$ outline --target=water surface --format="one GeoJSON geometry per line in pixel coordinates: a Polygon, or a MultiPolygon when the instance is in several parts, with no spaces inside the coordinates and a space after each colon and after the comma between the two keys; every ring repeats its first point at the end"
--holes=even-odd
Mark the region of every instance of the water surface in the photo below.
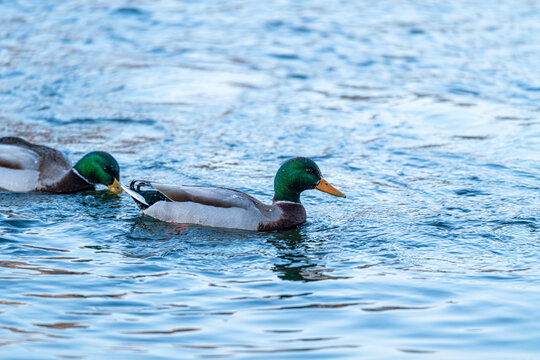
{"type": "Polygon", "coordinates": [[[264,201],[271,202],[273,177],[281,162],[298,154],[314,158],[330,182],[349,196],[341,200],[313,190],[302,195],[309,221],[300,228],[284,232],[254,233],[165,224],[143,216],[127,196],[116,197],[103,189],[72,195],[0,193],[0,354],[7,359],[38,359],[297,358],[434,358],[537,359],[540,353],[540,161],[540,83],[539,60],[540,5],[532,0],[502,1],[488,5],[461,0],[445,4],[426,1],[295,1],[265,2],[223,1],[22,1],[0,0],[0,136],[15,135],[60,149],[74,161],[90,150],[108,150],[121,162],[123,180],[143,177],[173,183],[225,185],[246,191],[264,201]]]}

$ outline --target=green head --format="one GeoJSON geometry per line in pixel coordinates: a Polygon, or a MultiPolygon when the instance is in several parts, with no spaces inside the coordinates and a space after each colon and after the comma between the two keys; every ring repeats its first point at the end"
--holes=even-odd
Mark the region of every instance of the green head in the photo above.
{"type": "Polygon", "coordinates": [[[82,159],[78,161],[74,168],[89,184],[102,184],[108,187],[111,192],[118,194],[122,192],[119,180],[120,176],[120,170],[117,162],[109,153],[98,151],[86,154],[82,159]]]}
{"type": "Polygon", "coordinates": [[[338,190],[334,188],[323,179],[319,168],[315,162],[308,158],[298,157],[286,161],[279,169],[274,180],[274,201],[287,201],[300,203],[300,195],[302,191],[310,189],[317,189],[339,197],[345,197],[345,195],[338,190]]]}

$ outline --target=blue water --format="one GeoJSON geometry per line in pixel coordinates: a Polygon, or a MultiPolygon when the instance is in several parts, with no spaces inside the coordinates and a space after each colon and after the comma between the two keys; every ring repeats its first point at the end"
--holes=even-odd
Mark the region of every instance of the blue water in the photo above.
{"type": "Polygon", "coordinates": [[[518,0],[493,2],[369,1],[71,1],[1,1],[0,6],[0,136],[15,135],[60,149],[74,161],[90,150],[108,150],[121,162],[123,180],[143,177],[173,183],[226,185],[271,202],[273,177],[281,161],[298,155],[314,157],[328,180],[349,197],[341,200],[313,190],[303,195],[309,222],[295,230],[270,233],[248,233],[162,223],[143,216],[127,196],[116,197],[103,189],[74,195],[0,193],[0,358],[5,359],[168,359],[172,358],[317,359],[512,359],[540,358],[540,42],[540,4],[536,1],[518,0]]]}

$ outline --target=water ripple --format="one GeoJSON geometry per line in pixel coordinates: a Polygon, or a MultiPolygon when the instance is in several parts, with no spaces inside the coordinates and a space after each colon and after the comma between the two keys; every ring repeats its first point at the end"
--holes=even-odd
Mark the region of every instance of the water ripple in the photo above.
{"type": "Polygon", "coordinates": [[[445,3],[368,1],[331,3],[320,0],[274,3],[212,0],[207,2],[74,1],[0,2],[0,136],[16,135],[63,150],[74,162],[89,150],[111,151],[122,166],[122,181],[141,177],[168,182],[227,186],[246,191],[269,204],[273,194],[273,176],[280,162],[298,154],[315,158],[327,178],[349,196],[341,201],[311,190],[302,196],[309,222],[295,230],[260,234],[163,223],[141,215],[130,199],[109,194],[104,188],[71,195],[0,193],[0,315],[0,347],[5,358],[84,359],[118,358],[145,359],[220,357],[225,358],[386,358],[430,356],[444,358],[535,358],[539,352],[539,215],[538,66],[538,5],[525,0],[499,2],[493,5],[463,1],[445,3]]]}

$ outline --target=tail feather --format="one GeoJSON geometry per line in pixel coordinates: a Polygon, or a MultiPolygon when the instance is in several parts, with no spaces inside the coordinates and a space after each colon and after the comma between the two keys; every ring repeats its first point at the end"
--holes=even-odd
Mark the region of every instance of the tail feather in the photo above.
{"type": "Polygon", "coordinates": [[[135,202],[138,207],[142,210],[146,209],[155,203],[159,201],[169,201],[166,197],[153,188],[150,182],[143,180],[133,180],[130,184],[129,188],[122,185],[123,190],[131,196],[135,202]],[[141,187],[149,187],[153,190],[141,190],[141,187]]]}

